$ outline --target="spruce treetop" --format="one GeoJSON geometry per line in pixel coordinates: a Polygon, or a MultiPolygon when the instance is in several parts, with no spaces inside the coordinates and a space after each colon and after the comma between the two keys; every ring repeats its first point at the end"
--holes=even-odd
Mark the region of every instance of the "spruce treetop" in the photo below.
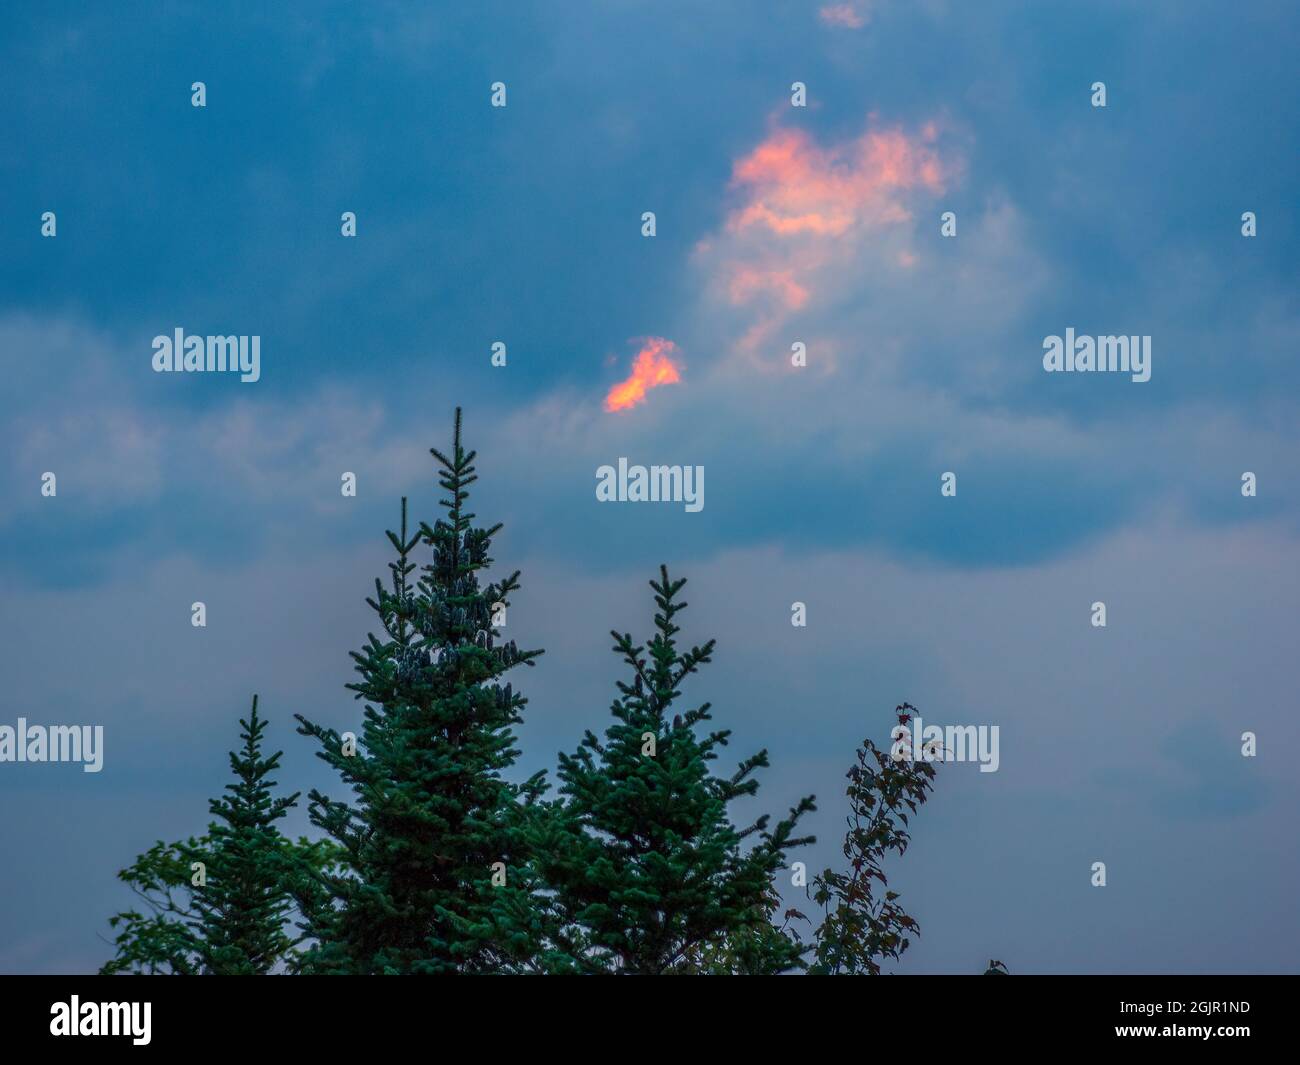
{"type": "Polygon", "coordinates": [[[798,965],[799,944],[769,924],[772,880],[787,850],[812,841],[794,836],[795,822],[815,806],[809,796],[770,831],[766,814],[745,829],[733,825],[726,810],[730,801],[756,793],[755,771],[769,764],[766,750],[743,760],[731,776],[714,775],[709,767],[729,740],[730,730],[697,731],[711,719],[710,703],[675,713],[682,681],[710,661],[716,641],[680,649],[676,616],[688,605],[678,598],[686,580],[673,580],[662,565],[659,579],[650,581],[656,608],[653,637],[641,646],[627,633],[612,632],[614,648],[630,671],[610,709],[614,720],[601,739],[588,730],[577,753],[559,755],[560,802],[554,806],[549,836],[533,841],[543,880],[553,887],[558,939],[579,970],[660,973],[698,971],[716,964],[738,937],[759,944],[751,961],[757,971],[782,971],[798,965]]]}
{"type": "Polygon", "coordinates": [[[482,586],[479,575],[492,565],[491,542],[502,526],[476,527],[467,506],[476,453],[462,447],[460,409],[456,411],[451,453],[434,450],[444,516],[411,532],[403,498],[400,529],[387,535],[397,557],[389,565],[389,587],[377,579],[369,604],[383,630],[352,656],[360,679],[347,686],[365,705],[357,748],[345,748],[339,733],[299,718],[301,732],[321,742],[319,754],[352,789],[352,801],[338,801],[311,791],[310,818],[345,850],[346,870],[323,876],[307,930],[319,944],[308,961],[320,972],[458,972],[506,967],[533,947],[526,928],[533,919],[524,890],[517,836],[522,807],[542,793],[541,773],[522,784],[510,784],[503,775],[518,759],[513,730],[527,701],[502,678],[513,667],[531,664],[541,651],[520,651],[513,640],[502,641],[493,616],[518,588],[518,571],[482,586]],[[492,884],[492,869],[500,862],[507,868],[506,885],[492,884]],[[422,566],[416,559],[422,549],[429,553],[422,566]]]}

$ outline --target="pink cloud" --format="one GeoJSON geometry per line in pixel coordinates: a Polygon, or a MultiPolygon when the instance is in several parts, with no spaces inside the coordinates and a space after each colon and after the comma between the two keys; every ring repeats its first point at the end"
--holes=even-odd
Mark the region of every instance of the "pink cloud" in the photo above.
{"type": "Polygon", "coordinates": [[[738,231],[754,225],[764,226],[778,234],[810,233],[825,236],[839,236],[860,223],[902,221],[909,216],[896,194],[917,187],[940,193],[943,188],[943,173],[937,154],[923,136],[914,139],[898,129],[868,130],[859,139],[822,149],[802,130],[776,130],[761,144],[733,166],[733,184],[745,191],[747,203],[729,216],[728,227],[738,231]]]}
{"type": "Polygon", "coordinates": [[[860,3],[840,3],[823,6],[819,11],[819,18],[824,24],[841,28],[859,29],[866,25],[869,17],[865,4],[860,3]]]}
{"type": "Polygon", "coordinates": [[[798,310],[807,303],[808,291],[794,281],[789,270],[758,270],[741,266],[732,275],[729,282],[729,293],[732,304],[743,304],[756,295],[766,293],[776,296],[783,305],[792,310],[798,310]]]}
{"type": "Polygon", "coordinates": [[[735,161],[730,186],[734,202],[720,230],[697,242],[694,256],[706,273],[710,294],[750,317],[734,324],[735,349],[753,356],[775,341],[778,330],[796,314],[848,294],[856,279],[875,271],[903,272],[915,267],[916,256],[905,244],[916,199],[940,195],[955,172],[955,162],[940,156],[938,123],[928,122],[915,131],[879,125],[871,115],[862,133],[837,142],[821,142],[804,130],[774,127],[762,141],[735,161]],[[901,231],[885,238],[886,230],[901,231]]]}

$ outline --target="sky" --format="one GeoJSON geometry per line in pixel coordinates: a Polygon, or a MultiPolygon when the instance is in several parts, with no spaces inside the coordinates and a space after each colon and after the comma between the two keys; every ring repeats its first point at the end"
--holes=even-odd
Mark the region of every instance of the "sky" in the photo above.
{"type": "Polygon", "coordinates": [[[765,746],[773,764],[736,820],[817,794],[816,843],[794,856],[815,870],[839,860],[846,770],[863,738],[886,744],[896,704],[912,702],[928,723],[998,726],[999,770],[946,763],[890,881],[923,933],[894,971],[974,973],[997,957],[1014,972],[1297,972],[1300,949],[1295,617],[1300,606],[1300,537],[1296,51],[1300,13],[1289,3],[728,2],[515,3],[476,4],[11,5],[0,45],[0,359],[7,385],[0,393],[0,722],[103,725],[105,766],[0,763],[0,972],[91,973],[110,956],[107,918],[132,900],[114,874],[152,843],[200,832],[255,691],[289,790],[339,787],[290,725],[295,712],[341,730],[359,722],[349,656],[374,625],[364,599],[385,569],[403,495],[417,520],[437,516],[432,447],[447,448],[457,405],[479,459],[473,510],[503,528],[493,547],[500,572],[523,571],[505,635],[547,653],[515,683],[527,697],[519,776],[548,767],[606,721],[620,671],[609,630],[649,635],[658,564],[688,579],[683,639],[719,645],[683,698],[710,702],[736,761],[765,746]],[[704,467],[704,507],[597,500],[597,469],[619,462],[704,467]],[[1074,334],[1150,336],[1151,376],[1044,372],[1044,338],[1074,334]],[[260,336],[260,377],[154,371],[154,337],[185,334],[260,336]]]}

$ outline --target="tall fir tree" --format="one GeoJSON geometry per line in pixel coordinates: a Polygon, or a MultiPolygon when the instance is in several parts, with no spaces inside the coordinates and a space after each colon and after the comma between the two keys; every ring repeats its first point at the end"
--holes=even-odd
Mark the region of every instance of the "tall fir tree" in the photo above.
{"type": "Polygon", "coordinates": [[[460,408],[456,409],[452,454],[430,449],[437,462],[445,517],[410,533],[403,499],[400,531],[387,533],[396,554],[388,589],[377,579],[374,597],[367,600],[383,631],[352,656],[362,680],[348,685],[365,704],[361,733],[355,744],[299,715],[300,731],[320,741],[319,754],[352,789],[352,801],[332,800],[317,790],[310,793],[312,820],[343,850],[344,868],[316,877],[303,931],[316,943],[303,959],[303,970],[318,973],[439,973],[525,970],[545,967],[542,920],[522,848],[524,822],[542,790],[542,773],[517,786],[503,777],[518,757],[513,730],[527,701],[501,678],[518,665],[529,665],[542,651],[519,651],[514,641],[502,642],[493,618],[518,588],[518,572],[481,588],[478,575],[491,566],[490,543],[501,527],[476,528],[466,507],[476,454],[462,448],[460,408]],[[431,549],[431,560],[417,571],[416,548],[431,549]]]}
{"type": "Polygon", "coordinates": [[[793,837],[797,820],[815,806],[807,797],[769,832],[767,815],[742,830],[727,815],[730,802],[757,792],[753,771],[769,765],[766,750],[746,759],[730,777],[712,775],[709,764],[728,741],[730,730],[696,732],[711,717],[709,703],[683,713],[673,712],[683,680],[711,659],[714,641],[683,651],[678,649],[676,616],[687,604],[676,599],[686,581],[672,580],[663,566],[658,581],[650,581],[656,602],[655,633],[647,646],[635,645],[630,634],[612,633],[615,648],[631,672],[630,682],[618,682],[619,696],[611,706],[614,721],[601,741],[589,730],[576,754],[559,756],[560,799],[531,822],[531,850],[538,873],[548,888],[554,950],[576,971],[657,974],[715,971],[779,972],[798,967],[802,948],[795,938],[771,923],[774,876],[785,863],[785,851],[813,840],[793,837]]]}
{"type": "Polygon", "coordinates": [[[276,825],[296,803],[297,794],[275,798],[270,774],[277,770],[282,751],[263,758],[261,749],[267,722],[259,715],[256,695],[247,721],[240,719],[242,748],[228,755],[235,782],[226,786],[226,794],[209,802],[213,820],[204,836],[170,844],[159,841],[118,876],[143,899],[149,912],[127,911],[110,918],[110,926],[120,930],[114,941],[118,953],[101,972],[191,975],[256,975],[284,969],[291,963],[296,942],[288,933],[297,877],[328,864],[331,851],[327,844],[296,843],[283,836],[276,825]]]}

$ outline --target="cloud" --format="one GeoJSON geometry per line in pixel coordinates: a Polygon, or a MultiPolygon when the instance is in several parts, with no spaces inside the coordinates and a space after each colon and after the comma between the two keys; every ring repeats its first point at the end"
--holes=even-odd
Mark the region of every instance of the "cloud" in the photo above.
{"type": "Polygon", "coordinates": [[[866,4],[861,0],[855,3],[842,3],[826,5],[820,8],[818,16],[823,24],[839,28],[854,29],[859,29],[865,26],[870,16],[866,4]]]}
{"type": "Polygon", "coordinates": [[[734,162],[730,189],[735,201],[718,232],[698,243],[694,260],[705,274],[707,291],[715,306],[737,313],[732,350],[753,357],[795,313],[829,308],[852,282],[882,264],[893,274],[904,274],[916,265],[917,255],[904,243],[881,239],[888,230],[908,230],[915,198],[940,194],[959,169],[959,163],[939,151],[939,124],[929,121],[915,131],[883,125],[870,116],[861,134],[825,145],[804,130],[774,127],[761,142],[734,162]]]}
{"type": "Polygon", "coordinates": [[[604,406],[606,411],[613,412],[629,409],[644,402],[649,390],[665,384],[679,383],[681,379],[680,369],[671,356],[678,350],[672,341],[659,337],[647,337],[644,341],[634,361],[632,372],[626,379],[612,386],[606,396],[604,406]]]}
{"type": "Polygon", "coordinates": [[[937,125],[928,122],[918,136],[910,136],[900,129],[867,129],[859,138],[823,149],[803,130],[777,130],[734,166],[733,185],[746,191],[745,205],[728,218],[728,229],[738,232],[758,224],[784,236],[807,232],[821,236],[841,236],[856,226],[874,221],[900,221],[910,217],[897,196],[902,191],[921,186],[937,192],[943,189],[943,169],[933,145],[937,137],[937,125]]]}

